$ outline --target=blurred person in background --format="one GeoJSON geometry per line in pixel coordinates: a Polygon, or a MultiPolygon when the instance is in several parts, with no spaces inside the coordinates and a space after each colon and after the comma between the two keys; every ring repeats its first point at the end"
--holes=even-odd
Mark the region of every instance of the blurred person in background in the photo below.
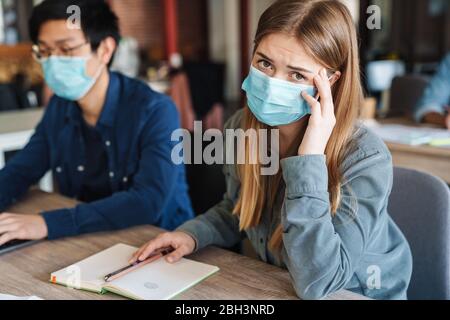
{"type": "Polygon", "coordinates": [[[155,225],[171,231],[193,216],[183,165],[175,165],[171,158],[171,152],[176,143],[171,141],[172,132],[180,127],[177,110],[170,98],[152,91],[146,84],[109,70],[109,66],[120,38],[117,18],[104,0],[46,0],[34,9],[30,22],[30,34],[33,41],[35,58],[42,64],[46,83],[54,94],[49,103],[44,116],[27,146],[12,159],[0,173],[0,212],[16,202],[51,169],[62,195],[75,198],[85,203],[74,208],[42,213],[38,215],[19,215],[12,213],[0,213],[0,246],[12,240],[28,240],[53,239],[93,232],[122,229],[138,225],[155,225]],[[69,28],[67,24],[67,7],[77,5],[82,13],[79,28],[69,28]]]}
{"type": "Polygon", "coordinates": [[[420,123],[427,123],[437,125],[450,130],[450,55],[449,53],[440,66],[438,71],[425,91],[422,97],[416,107],[414,116],[416,121],[420,123]]]}

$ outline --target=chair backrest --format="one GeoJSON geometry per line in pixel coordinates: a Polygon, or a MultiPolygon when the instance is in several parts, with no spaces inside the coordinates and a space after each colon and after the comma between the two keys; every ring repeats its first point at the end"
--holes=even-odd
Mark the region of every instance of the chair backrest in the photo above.
{"type": "Polygon", "coordinates": [[[394,168],[394,184],[389,203],[389,212],[394,220],[403,232],[411,247],[413,259],[413,273],[407,297],[412,300],[426,300],[430,299],[441,300],[450,300],[450,191],[448,186],[440,179],[425,173],[401,168],[394,168]]]}
{"type": "Polygon", "coordinates": [[[415,106],[419,101],[430,81],[428,77],[419,75],[407,75],[394,78],[391,89],[390,104],[388,116],[393,117],[397,117],[410,116],[414,111],[415,106]]]}
{"type": "MultiPolygon", "coordinates": [[[[186,175],[189,188],[189,193],[194,211],[197,216],[205,213],[214,206],[222,201],[226,190],[226,179],[223,173],[223,166],[218,164],[208,165],[204,163],[202,164],[186,164],[186,175]]],[[[204,141],[202,145],[202,153],[206,147],[211,145],[214,142],[208,142],[204,141]]],[[[194,154],[196,146],[192,143],[190,154],[194,154]]],[[[194,139],[194,133],[191,133],[191,139],[194,139]]]]}

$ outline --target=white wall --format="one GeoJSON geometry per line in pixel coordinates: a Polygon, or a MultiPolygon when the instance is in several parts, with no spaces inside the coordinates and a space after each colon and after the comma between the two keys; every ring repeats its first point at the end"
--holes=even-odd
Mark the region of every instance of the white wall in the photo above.
{"type": "Polygon", "coordinates": [[[250,18],[250,26],[249,31],[250,33],[249,38],[251,42],[249,47],[250,53],[249,51],[249,55],[251,58],[253,52],[254,46],[254,45],[253,41],[256,34],[257,29],[259,20],[261,16],[264,12],[270,5],[274,3],[275,0],[250,0],[250,6],[249,10],[250,18]]]}
{"type": "Polygon", "coordinates": [[[240,89],[241,85],[240,72],[240,11],[239,0],[209,0],[209,30],[210,56],[213,61],[222,62],[226,63],[227,67],[226,72],[226,84],[225,95],[228,100],[238,100],[240,97],[240,89]]]}
{"type": "Polygon", "coordinates": [[[225,33],[223,28],[225,25],[225,18],[223,14],[225,5],[223,0],[209,0],[208,6],[209,14],[208,20],[209,34],[209,46],[210,44],[209,53],[211,58],[217,61],[225,61],[225,33]]]}
{"type": "MultiPolygon", "coordinates": [[[[240,99],[241,91],[241,82],[240,65],[241,61],[240,32],[240,11],[239,0],[209,0],[209,32],[210,56],[214,61],[227,63],[226,80],[226,98],[230,100],[236,100],[240,99]]],[[[253,51],[253,39],[256,32],[258,22],[261,15],[275,0],[250,0],[250,34],[249,36],[251,43],[249,50],[253,51]]]]}
{"type": "MultiPolygon", "coordinates": [[[[250,10],[249,8],[250,14],[250,38],[253,43],[253,39],[256,33],[259,20],[261,16],[264,12],[275,0],[250,0],[250,10]]],[[[250,49],[253,50],[253,47],[250,49]]]]}
{"type": "Polygon", "coordinates": [[[0,43],[3,43],[4,41],[4,29],[3,12],[3,7],[1,1],[0,3],[0,43]]]}
{"type": "Polygon", "coordinates": [[[356,23],[360,22],[359,21],[360,15],[360,1],[358,0],[339,0],[343,3],[348,7],[352,15],[355,22],[356,23]]]}

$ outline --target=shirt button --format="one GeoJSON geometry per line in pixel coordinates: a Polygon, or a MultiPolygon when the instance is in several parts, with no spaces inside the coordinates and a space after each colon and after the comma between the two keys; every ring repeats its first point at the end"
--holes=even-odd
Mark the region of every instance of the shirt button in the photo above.
{"type": "Polygon", "coordinates": [[[56,170],[57,173],[61,173],[62,172],[62,168],[61,167],[57,167],[56,170]]]}
{"type": "Polygon", "coordinates": [[[115,175],[114,172],[110,172],[109,174],[110,178],[114,178],[115,175]]]}
{"type": "Polygon", "coordinates": [[[85,169],[84,166],[80,166],[76,169],[80,172],[84,172],[85,169]]]}
{"type": "Polygon", "coordinates": [[[111,142],[110,141],[106,141],[105,144],[108,148],[109,147],[111,146],[111,142]]]}

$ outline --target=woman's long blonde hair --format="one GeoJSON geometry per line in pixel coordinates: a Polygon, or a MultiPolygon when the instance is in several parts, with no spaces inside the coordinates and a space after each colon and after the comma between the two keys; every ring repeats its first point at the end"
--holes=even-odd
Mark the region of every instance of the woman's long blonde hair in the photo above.
{"type": "MultiPolygon", "coordinates": [[[[326,153],[329,181],[328,191],[330,195],[331,213],[335,214],[340,205],[341,197],[342,174],[340,165],[348,150],[356,121],[363,97],[360,74],[357,34],[351,15],[345,5],[336,0],[277,0],[261,17],[255,39],[255,51],[261,42],[266,36],[276,33],[282,33],[295,37],[303,46],[309,55],[329,70],[341,72],[341,78],[332,88],[337,123],[326,149],[326,153]]],[[[275,176],[261,176],[261,164],[250,164],[250,160],[239,166],[239,175],[241,182],[241,189],[238,201],[233,212],[240,217],[240,230],[246,230],[259,225],[264,208],[273,206],[277,195],[282,189],[282,177],[281,173],[275,176]]],[[[247,107],[244,112],[242,126],[245,130],[252,129],[269,129],[254,117],[247,107]]],[[[270,250],[279,253],[282,246],[282,238],[283,232],[281,224],[274,233],[269,243],[270,250]]],[[[290,154],[295,156],[301,142],[299,136],[298,145],[291,146],[290,154]]],[[[247,160],[251,149],[250,142],[246,141],[247,160]]]]}

